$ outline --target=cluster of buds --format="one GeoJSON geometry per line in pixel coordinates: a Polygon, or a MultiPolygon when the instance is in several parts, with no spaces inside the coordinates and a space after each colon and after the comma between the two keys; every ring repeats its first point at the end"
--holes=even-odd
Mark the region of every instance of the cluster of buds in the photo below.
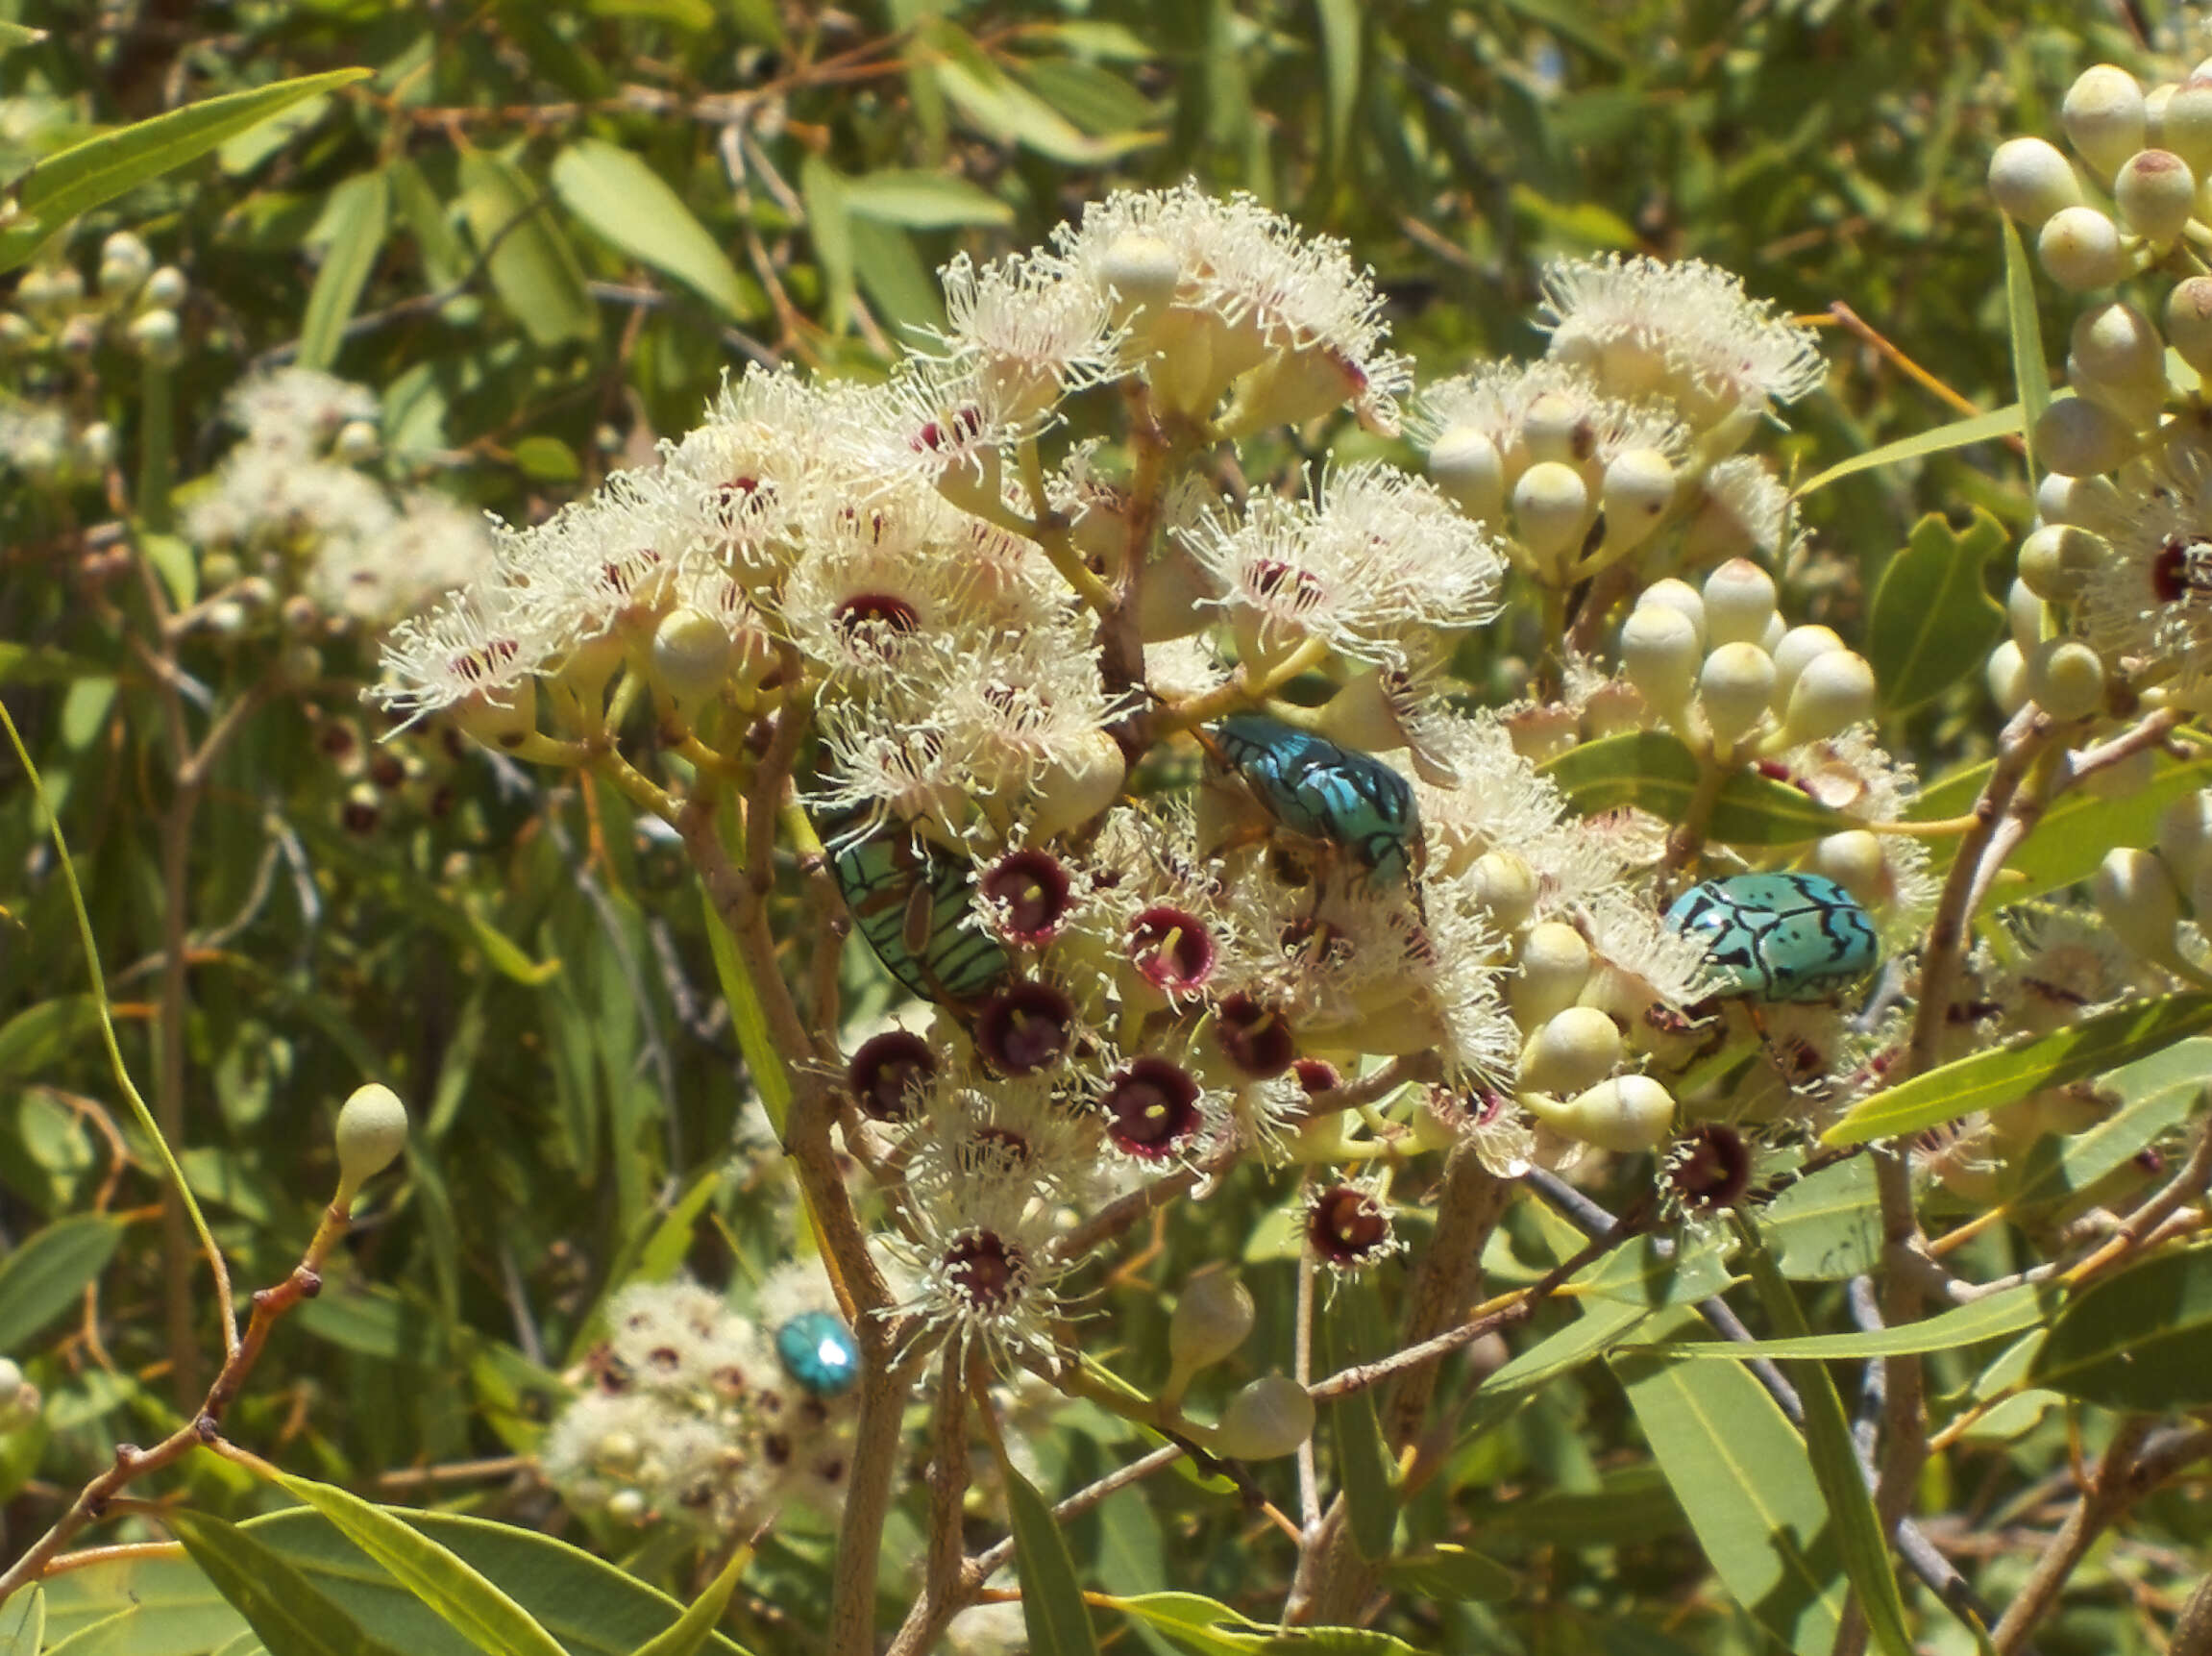
{"type": "Polygon", "coordinates": [[[694,1283],[632,1284],[614,1297],[606,1313],[607,1337],[568,1379],[578,1394],[549,1431],[539,1456],[542,1472],[574,1507],[630,1526],[666,1520],[725,1536],[744,1535],[794,1499],[817,1511],[835,1511],[849,1476],[858,1366],[858,1347],[819,1282],[796,1268],[784,1268],[762,1286],[756,1319],[740,1314],[717,1295],[694,1283]]]}
{"type": "Polygon", "coordinates": [[[2212,958],[2203,926],[2212,918],[2212,792],[2199,791],[2172,803],[2161,815],[2155,846],[2148,849],[2118,847],[2106,854],[2091,884],[2093,899],[2112,936],[2139,961],[2200,986],[2212,985],[2205,968],[2212,958]]]}

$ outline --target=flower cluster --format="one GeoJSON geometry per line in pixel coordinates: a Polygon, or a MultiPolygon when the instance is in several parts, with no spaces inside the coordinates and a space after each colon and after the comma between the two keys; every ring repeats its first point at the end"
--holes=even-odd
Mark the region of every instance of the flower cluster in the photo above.
{"type": "Polygon", "coordinates": [[[834,1512],[848,1479],[858,1351],[851,1335],[813,1274],[796,1266],[782,1269],[761,1288],[755,1320],[737,1314],[720,1296],[690,1282],[632,1285],[616,1295],[605,1313],[608,1335],[571,1380],[580,1392],[551,1428],[539,1457],[543,1474],[575,1506],[633,1524],[665,1520],[727,1535],[745,1534],[792,1500],[834,1512]]]}

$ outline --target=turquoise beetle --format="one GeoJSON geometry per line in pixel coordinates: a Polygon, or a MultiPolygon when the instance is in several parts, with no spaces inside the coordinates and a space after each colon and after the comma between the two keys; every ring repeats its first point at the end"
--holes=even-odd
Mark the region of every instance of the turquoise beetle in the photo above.
{"type": "Polygon", "coordinates": [[[1379,887],[1410,885],[1419,867],[1423,848],[1415,801],[1410,784],[1400,773],[1382,761],[1265,714],[1249,712],[1231,715],[1211,731],[1226,763],[1245,782],[1267,812],[1292,832],[1331,844],[1348,853],[1379,887]]]}
{"type": "Polygon", "coordinates": [[[896,822],[863,833],[864,815],[854,812],[822,820],[818,826],[826,849],[830,872],[860,931],[890,974],[918,998],[957,1007],[981,1000],[1011,969],[1006,952],[971,921],[978,879],[971,859],[942,848],[896,822]]]}
{"type": "Polygon", "coordinates": [[[1807,1002],[1831,999],[1866,976],[1879,960],[1879,938],[1868,912],[1838,883],[1818,875],[1782,873],[1743,875],[1707,881],[1684,894],[1668,909],[1664,922],[1673,930],[1706,939],[1708,963],[1723,982],[1717,998],[1770,1002],[1807,1002]]]}
{"type": "Polygon", "coordinates": [[[777,1360],[794,1382],[810,1395],[821,1399],[839,1396],[850,1389],[859,1376],[859,1351],[852,1335],[841,1319],[827,1311],[802,1311],[784,1322],[774,1334],[777,1360]]]}

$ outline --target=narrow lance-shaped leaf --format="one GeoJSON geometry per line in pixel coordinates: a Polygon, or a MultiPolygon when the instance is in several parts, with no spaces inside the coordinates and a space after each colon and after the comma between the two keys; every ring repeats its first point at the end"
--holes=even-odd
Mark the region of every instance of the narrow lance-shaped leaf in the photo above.
{"type": "Polygon", "coordinates": [[[309,294],[296,359],[301,367],[327,370],[335,360],[362,291],[372,274],[385,236],[389,214],[389,196],[384,175],[381,171],[359,174],[334,188],[324,223],[330,233],[324,260],[309,294]]]}
{"type": "Polygon", "coordinates": [[[211,1515],[180,1509],[164,1520],[223,1597],[244,1618],[269,1656],[401,1656],[394,1646],[371,1635],[310,1582],[299,1569],[252,1535],[211,1515]]]}
{"type": "Polygon", "coordinates": [[[122,1235],[121,1223],[104,1215],[86,1214],[64,1218],[38,1230],[0,1260],[0,1353],[21,1352],[53,1322],[76,1306],[85,1288],[98,1278],[115,1253],[122,1235]]]}
{"type": "Polygon", "coordinates": [[[1823,1143],[1839,1147],[1914,1132],[1976,1112],[2000,1108],[2042,1088],[2059,1086],[2146,1056],[2212,1026],[2212,995],[2185,994],[2126,1005],[2043,1036],[1992,1049],[1942,1066],[1863,1100],[1823,1135],[1823,1143]]]}
{"type": "Polygon", "coordinates": [[[46,1603],[43,1587],[35,1583],[0,1607],[0,1656],[38,1656],[43,1646],[46,1603]]]}
{"type": "Polygon", "coordinates": [[[741,319],[756,309],[737,270],[676,190],[641,158],[612,143],[587,138],[568,146],[553,164],[552,184],[564,205],[591,230],[627,255],[685,284],[731,319],[741,319]]]}
{"type": "Polygon", "coordinates": [[[1045,1500],[1001,1453],[999,1463],[1005,1483],[1015,1545],[1024,1623],[1034,1656],[1096,1656],[1097,1644],[1066,1539],[1045,1500]]]}
{"type": "Polygon", "coordinates": [[[2010,216],[2000,214],[2003,252],[2008,335],[2012,366],[2025,433],[2031,445],[2035,427],[2051,402],[2051,375],[2045,357],[2036,304],[2034,273],[2024,241],[2010,216]]]}
{"type": "Polygon", "coordinates": [[[2018,403],[1987,413],[1978,414],[1872,449],[1827,468],[1797,487],[1794,498],[1801,500],[1834,482],[1851,475],[1976,443],[2019,435],[2023,429],[2023,411],[2018,403]]]}

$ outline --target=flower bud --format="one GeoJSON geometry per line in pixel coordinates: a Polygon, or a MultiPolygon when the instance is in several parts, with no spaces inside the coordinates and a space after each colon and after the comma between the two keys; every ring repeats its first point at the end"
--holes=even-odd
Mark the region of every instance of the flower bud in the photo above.
{"type": "Polygon", "coordinates": [[[650,653],[650,676],[655,686],[675,703],[680,716],[689,717],[699,706],[716,695],[727,681],[735,648],[731,635],[719,620],[686,606],[673,610],[656,627],[650,653]]]}
{"type": "Polygon", "coordinates": [[[2144,145],[2146,127],[2144,95],[2133,76],[2119,66],[2101,63],[2082,72],[2070,87],[2062,102],[2061,124],[2076,150],[2101,179],[2109,180],[2144,145]]]}
{"type": "Polygon", "coordinates": [[[2077,395],[2055,397],[2038,420],[2031,435],[2037,461],[2077,478],[2112,472],[2132,457],[2138,444],[2131,425],[2099,402],[2077,395]]]}
{"type": "Polygon", "coordinates": [[[2151,851],[2122,847],[2109,852],[2092,878],[2092,896],[2106,925],[2121,944],[2132,952],[2155,963],[2169,963],[2177,959],[2175,936],[2180,914],[2180,896],[2163,861],[2151,851]]]}
{"type": "Polygon", "coordinates": [[[1087,822],[1108,808],[1119,794],[1126,775],[1126,760],[1118,744],[1103,730],[1091,730],[1053,758],[1037,776],[1037,809],[1030,823],[1030,838],[1041,841],[1087,822]]]}
{"type": "Polygon", "coordinates": [[[2052,213],[2080,202],[2080,186],[2070,163],[2056,147],[2038,137],[2017,137],[1999,145],[1991,158],[1987,177],[1989,191],[2002,211],[2028,230],[2038,229],[2052,213]]]}
{"type": "Polygon", "coordinates": [[[1214,1433],[1211,1446],[1215,1453],[1235,1460],[1264,1460],[1292,1454],[1312,1437],[1315,1421],[1315,1406],[1304,1387],[1286,1375],[1274,1374],[1251,1382],[1231,1398],[1214,1433]]]}
{"type": "Polygon", "coordinates": [[[2193,213],[2198,184],[2187,164],[2171,151],[2156,148],[2139,150],[2123,163],[2114,182],[2114,200],[2128,227],[2155,246],[2166,247],[2178,238],[2193,213]]]}
{"type": "Polygon", "coordinates": [[[1873,716],[1877,688],[1871,664],[1849,649],[1821,653],[1804,667],[1788,696],[1782,741],[1785,747],[1823,740],[1873,716]]]}
{"type": "Polygon", "coordinates": [[[1551,1104],[1539,1100],[1525,1099],[1521,1101],[1554,1131],[1603,1149],[1625,1153],[1655,1148],[1671,1136],[1676,1102],[1664,1085],[1643,1075],[1627,1075],[1602,1081],[1562,1103],[1551,1104]]]}
{"type": "Polygon", "coordinates": [[[182,271],[174,265],[164,265],[156,269],[148,278],[139,299],[147,306],[173,309],[182,303],[189,288],[182,271]]]}
{"type": "Polygon", "coordinates": [[[1601,481],[1601,503],[1606,524],[1603,545],[1608,552],[1623,552],[1642,543],[1659,526],[1675,496],[1676,470],[1668,456],[1655,449],[1628,449],[1617,456],[1607,467],[1601,481]]]}
{"type": "Polygon", "coordinates": [[[2007,589],[2005,605],[2006,616],[2015,641],[2020,647],[2025,657],[2030,655],[2046,636],[2048,619],[2044,603],[2025,581],[2015,580],[2007,589]]]}
{"type": "Polygon", "coordinates": [[[2071,525],[2049,524],[2030,534],[2022,544],[2017,557],[2018,581],[2043,602],[2063,603],[2078,598],[2088,575],[2102,563],[2107,550],[2101,539],[2071,525]]]}
{"type": "Polygon", "coordinates": [[[1470,877],[1470,888],[1476,900],[1486,908],[1491,921],[1499,930],[1511,933],[1527,925],[1540,895],[1540,879],[1532,866],[1521,856],[1510,851],[1492,851],[1476,859],[1470,877]]]}
{"type": "Polygon", "coordinates": [[[2055,638],[2044,641],[2027,655],[2028,688],[2032,699],[2056,720],[2073,720],[2086,717],[2102,707],[2105,684],[2102,661],[2096,650],[2077,638],[2055,638]]]}
{"type": "Polygon", "coordinates": [[[149,363],[159,366],[172,364],[181,354],[181,331],[178,317],[174,311],[166,309],[155,309],[142,313],[131,322],[126,333],[135,349],[149,363]]]}
{"type": "Polygon", "coordinates": [[[370,420],[350,420],[340,428],[333,441],[333,456],[343,463],[353,465],[362,464],[375,457],[379,451],[380,441],[377,426],[370,420]]]}
{"type": "Polygon", "coordinates": [[[2016,640],[2006,637],[1992,650],[1985,667],[1985,680],[1992,698],[2004,717],[2009,718],[2029,701],[2025,655],[2016,640]]]}
{"type": "Polygon", "coordinates": [[[2177,155],[2200,179],[2212,172],[2212,81],[2194,75],[2187,81],[2174,88],[2160,112],[2158,141],[2162,146],[2177,155]]]}
{"type": "Polygon", "coordinates": [[[1706,647],[1708,635],[1704,600],[1696,588],[1678,579],[1670,577],[1661,580],[1645,588],[1636,599],[1636,608],[1657,606],[1678,610],[1690,620],[1698,637],[1701,654],[1706,647]]]}
{"type": "Polygon", "coordinates": [[[1776,671],[1775,696],[1785,707],[1797,680],[1804,670],[1816,656],[1845,648],[1842,640],[1831,628],[1808,624],[1788,629],[1770,650],[1776,671]]]}
{"type": "Polygon", "coordinates": [[[1540,570],[1561,576],[1577,553],[1590,521],[1591,505],[1587,486],[1577,470],[1558,461],[1539,461],[1525,470],[1512,491],[1515,534],[1535,558],[1540,570]]]}
{"type": "Polygon", "coordinates": [[[2126,275],[2129,263],[2123,251],[2117,227],[2104,213],[2089,206],[2077,206],[2061,210],[2047,220],[2038,235],[2036,251],[2040,265],[2052,281],[2071,291],[2083,292],[2114,284],[2126,275]]]}
{"type": "Polygon", "coordinates": [[[1621,1060],[1623,1046],[1620,1030],[1610,1015],[1598,1008],[1576,1005],[1555,1014],[1525,1043],[1519,1065],[1519,1083],[1521,1090],[1564,1097],[1582,1092],[1606,1077],[1621,1060]]]}
{"type": "Polygon", "coordinates": [[[2148,316],[2131,305],[2115,301],[2090,307],[2081,313],[2071,332],[2068,381],[2079,394],[2100,402],[2132,425],[2141,426],[2154,422],[2168,391],[2163,341],[2148,316]]]}
{"type": "Polygon", "coordinates": [[[1180,264],[1173,247],[1159,237],[1132,231],[1118,237],[1107,247],[1098,264],[1098,278],[1113,291],[1115,319],[1125,322],[1140,313],[1163,308],[1172,301],[1181,278],[1180,264]]]}
{"type": "Polygon", "coordinates": [[[1655,708],[1664,713],[1681,706],[1695,688],[1704,653],[1694,624],[1680,610],[1661,604],[1639,604],[1623,624],[1620,638],[1620,657],[1625,676],[1655,708]]]}
{"type": "Polygon", "coordinates": [[[1507,983],[1508,1000],[1515,1018],[1525,1028],[1537,1026],[1577,1002],[1590,974],[1592,957],[1586,942],[1574,927],[1559,922],[1543,922],[1532,927],[1515,952],[1519,970],[1507,983]]]}
{"type": "Polygon", "coordinates": [[[109,236],[103,245],[98,276],[99,289],[103,296],[113,299],[127,296],[144,282],[153,268],[152,257],[141,239],[130,232],[118,232],[109,236]]]}
{"type": "Polygon", "coordinates": [[[2122,508],[2117,489],[2110,479],[2101,477],[2074,477],[2052,471],[2046,473],[2037,489],[2037,511],[2046,523],[2076,526],[2095,533],[2122,508]]]}
{"type": "Polygon", "coordinates": [[[1724,643],[1708,656],[1700,677],[1699,699],[1714,741],[1730,745],[1750,733],[1767,714],[1777,676],[1772,658],[1755,643],[1724,643]]]}
{"type": "Polygon", "coordinates": [[[1208,1268],[1188,1281],[1171,1316],[1168,1338],[1171,1364],[1178,1373],[1192,1372],[1226,1359],[1241,1347],[1257,1322],[1253,1297],[1231,1271],[1208,1268]]]}
{"type": "Polygon", "coordinates": [[[1771,576],[1751,560],[1739,557],[1728,560],[1712,571],[1706,581],[1703,596],[1707,641],[1711,648],[1733,643],[1759,643],[1776,615],[1777,587],[1771,576]]]}
{"type": "Polygon", "coordinates": [[[1888,870],[1880,836],[1866,829],[1852,829],[1823,837],[1814,846],[1811,871],[1835,881],[1868,909],[1883,906],[1890,895],[1888,870]]]}
{"type": "Polygon", "coordinates": [[[340,1108],[334,1134],[340,1173],[338,1194],[332,1205],[344,1207],[362,1183],[387,1167],[405,1149],[408,1132],[408,1119],[402,1101],[391,1089],[374,1082],[357,1088],[340,1108]]]}
{"type": "Polygon", "coordinates": [[[2161,814],[2157,831],[2157,849],[2177,887],[2194,887],[2203,870],[2212,866],[2204,852],[2212,842],[2212,790],[2197,790],[2171,803],[2161,814]]]}
{"type": "Polygon", "coordinates": [[[1439,490],[1467,516],[1478,521],[1496,522],[1504,515],[1506,495],[1504,462],[1489,435],[1472,426],[1457,426],[1444,430],[1427,455],[1427,474],[1439,490]]]}
{"type": "Polygon", "coordinates": [[[114,428],[108,421],[94,421],[84,427],[77,434],[76,440],[79,458],[86,469],[96,472],[105,471],[115,459],[117,449],[114,428]]]}
{"type": "Polygon", "coordinates": [[[2202,375],[2212,375],[2212,277],[2196,276],[2179,283],[2169,293],[2164,312],[2165,333],[2172,347],[2191,368],[2202,375]]]}

